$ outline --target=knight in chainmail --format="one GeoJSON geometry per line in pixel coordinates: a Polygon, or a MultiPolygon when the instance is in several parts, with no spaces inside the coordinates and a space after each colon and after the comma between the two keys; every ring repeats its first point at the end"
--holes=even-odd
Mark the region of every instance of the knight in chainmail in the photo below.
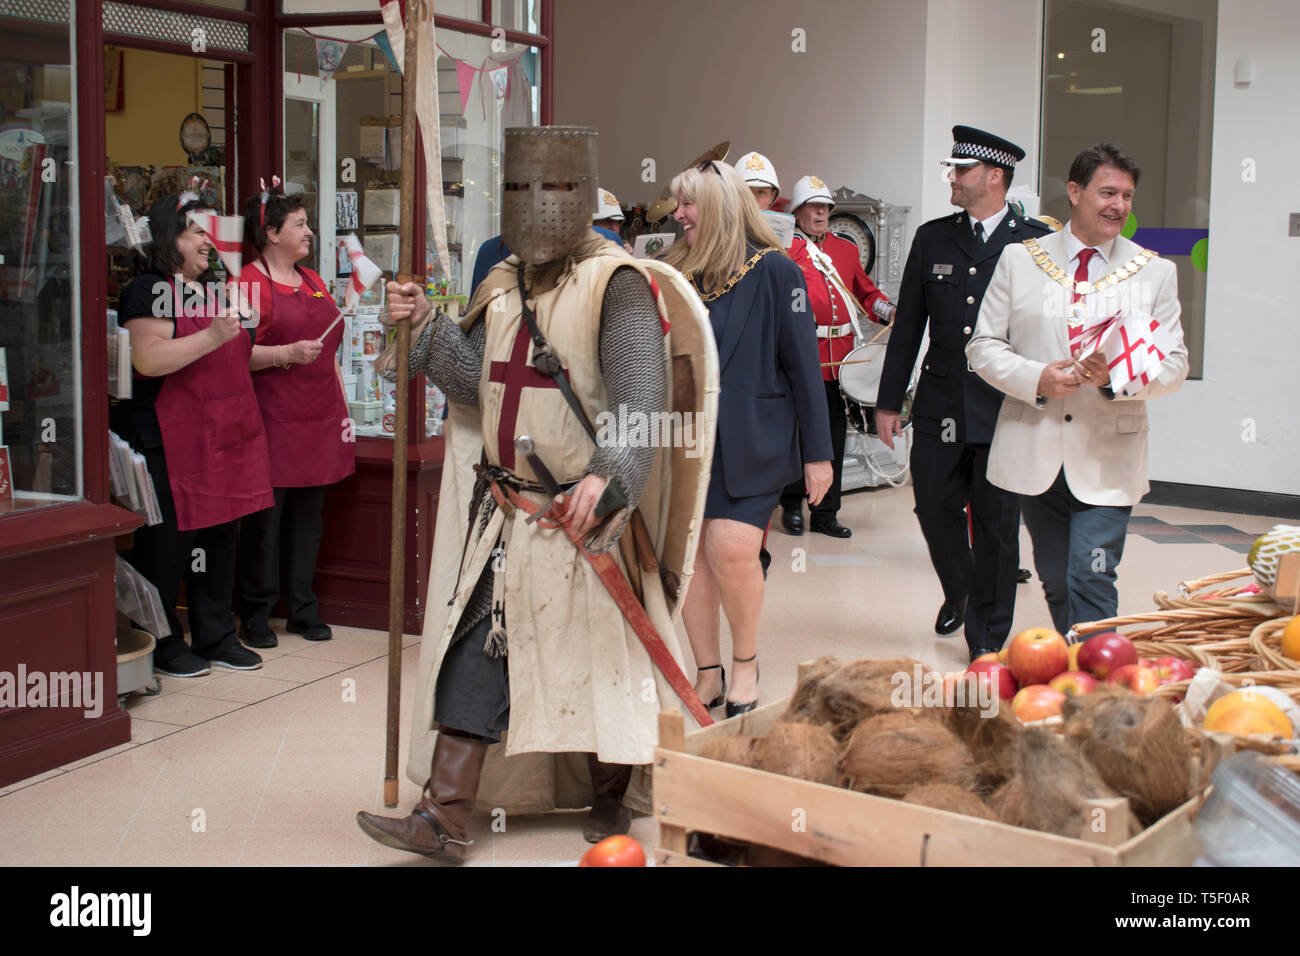
{"type": "MultiPolygon", "coordinates": [[[[587,750],[594,800],[583,833],[591,843],[628,829],[630,817],[622,802],[636,760],[602,761],[595,752],[646,754],[653,745],[653,713],[640,706],[631,690],[654,672],[639,645],[629,653],[620,615],[607,594],[591,589],[587,564],[563,535],[538,531],[518,520],[503,492],[527,496],[539,506],[547,501],[529,468],[513,459],[515,434],[538,434],[550,470],[569,491],[593,475],[605,480],[593,513],[597,522],[583,542],[595,554],[615,548],[657,469],[657,443],[625,440],[626,430],[596,433],[589,419],[609,411],[630,420],[654,419],[668,399],[667,329],[647,272],[588,226],[594,205],[594,131],[563,128],[507,130],[502,235],[515,254],[492,270],[461,321],[428,313],[424,300],[390,285],[391,302],[414,302],[409,374],[425,376],[445,393],[450,404],[479,409],[484,459],[469,506],[467,538],[447,629],[451,634],[436,671],[433,716],[439,729],[427,791],[413,813],[401,820],[359,813],[361,829],[383,844],[460,863],[486,748],[509,728],[512,749],[587,750]],[[547,380],[535,369],[537,352],[548,350],[560,361],[565,382],[547,380]],[[563,622],[588,616],[583,635],[556,634],[546,609],[563,622]],[[541,683],[520,689],[512,718],[511,670],[541,683]],[[635,748],[617,735],[631,720],[649,746],[635,748]],[[585,694],[596,712],[586,723],[572,719],[585,694]]],[[[671,635],[671,620],[656,625],[671,635]]]]}

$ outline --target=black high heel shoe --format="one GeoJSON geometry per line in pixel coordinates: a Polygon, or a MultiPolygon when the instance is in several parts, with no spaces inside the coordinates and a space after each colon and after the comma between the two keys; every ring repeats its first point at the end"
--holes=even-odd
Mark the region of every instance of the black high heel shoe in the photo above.
{"type": "Polygon", "coordinates": [[[711,710],[723,705],[725,701],[726,685],[726,676],[725,669],[720,664],[708,666],[697,667],[697,671],[704,671],[718,669],[722,670],[722,687],[716,697],[706,705],[707,709],[711,710]]]}
{"type": "MultiPolygon", "coordinates": [[[[731,718],[754,710],[758,705],[758,698],[749,702],[741,703],[730,701],[725,701],[725,712],[726,718],[731,718]]],[[[747,663],[755,660],[757,656],[756,654],[747,659],[738,659],[733,657],[733,663],[747,663]]],[[[761,675],[756,664],[756,681],[761,675]]]]}

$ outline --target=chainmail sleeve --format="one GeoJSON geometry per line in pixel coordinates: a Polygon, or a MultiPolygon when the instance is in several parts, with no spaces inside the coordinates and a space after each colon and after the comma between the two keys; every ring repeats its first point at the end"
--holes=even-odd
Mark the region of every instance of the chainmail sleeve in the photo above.
{"type": "MultiPolygon", "coordinates": [[[[628,509],[636,508],[657,455],[659,415],[666,405],[667,377],[663,330],[654,296],[643,276],[630,266],[617,269],[609,279],[603,300],[599,344],[601,365],[615,427],[597,430],[602,439],[585,472],[608,478],[611,486],[601,501],[621,495],[628,509]],[[634,438],[625,444],[619,444],[619,439],[634,438]]],[[[592,539],[605,547],[612,546],[628,513],[611,515],[618,528],[607,528],[592,539]]]]}
{"type": "MultiPolygon", "coordinates": [[[[445,314],[439,314],[435,320],[429,322],[410,350],[409,377],[423,374],[446,395],[449,401],[462,405],[475,406],[479,404],[478,386],[481,378],[486,336],[486,322],[480,317],[466,333],[445,314]]],[[[386,377],[391,381],[392,377],[390,372],[386,377]]]]}

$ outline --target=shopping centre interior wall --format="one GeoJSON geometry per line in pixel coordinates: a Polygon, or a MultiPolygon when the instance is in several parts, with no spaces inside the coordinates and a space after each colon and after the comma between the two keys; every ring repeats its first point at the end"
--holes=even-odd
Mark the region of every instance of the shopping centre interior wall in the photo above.
{"type": "MultiPolygon", "coordinates": [[[[864,0],[836,0],[804,9],[773,0],[700,4],[685,0],[646,5],[611,5],[598,0],[567,0],[557,5],[556,121],[599,128],[601,181],[625,202],[651,199],[678,166],[719,140],[732,139],[732,158],[755,148],[772,158],[787,196],[797,176],[815,171],[833,187],[845,185],[913,208],[908,228],[952,210],[935,160],[948,152],[954,122],[995,130],[1024,146],[1029,153],[1015,182],[1037,186],[1043,15],[1042,0],[864,0]],[[640,182],[644,157],[657,159],[658,183],[640,182]],[[806,30],[807,53],[791,53],[792,29],[806,30]]],[[[1300,238],[1287,237],[1287,213],[1300,210],[1300,181],[1294,174],[1300,130],[1292,120],[1300,80],[1300,8],[1290,0],[1220,0],[1214,96],[1211,203],[1204,378],[1187,382],[1178,394],[1149,403],[1152,480],[1300,495],[1300,383],[1300,315],[1295,288],[1300,238]],[[1234,86],[1234,66],[1240,56],[1253,59],[1256,80],[1246,88],[1234,86]],[[1243,161],[1254,159],[1255,182],[1242,182],[1243,161]]]]}

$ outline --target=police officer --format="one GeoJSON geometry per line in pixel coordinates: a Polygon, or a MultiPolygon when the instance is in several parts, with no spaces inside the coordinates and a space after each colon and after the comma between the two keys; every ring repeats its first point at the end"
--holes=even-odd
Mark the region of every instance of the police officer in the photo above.
{"type": "Polygon", "coordinates": [[[920,225],[911,244],[879,390],[876,420],[879,436],[890,448],[902,429],[899,413],[928,321],[930,338],[911,412],[915,431],[911,462],[917,516],[945,596],[934,627],[938,634],[951,634],[963,623],[971,658],[1002,646],[1012,624],[1019,557],[1019,498],[987,482],[985,471],[1002,394],[968,370],[964,349],[975,327],[982,299],[1004,246],[1048,234],[1049,226],[1020,216],[1005,202],[1017,162],[1024,158],[1024,150],[1005,139],[971,127],[953,127],[954,147],[948,160],[951,201],[961,211],[920,225]]]}

